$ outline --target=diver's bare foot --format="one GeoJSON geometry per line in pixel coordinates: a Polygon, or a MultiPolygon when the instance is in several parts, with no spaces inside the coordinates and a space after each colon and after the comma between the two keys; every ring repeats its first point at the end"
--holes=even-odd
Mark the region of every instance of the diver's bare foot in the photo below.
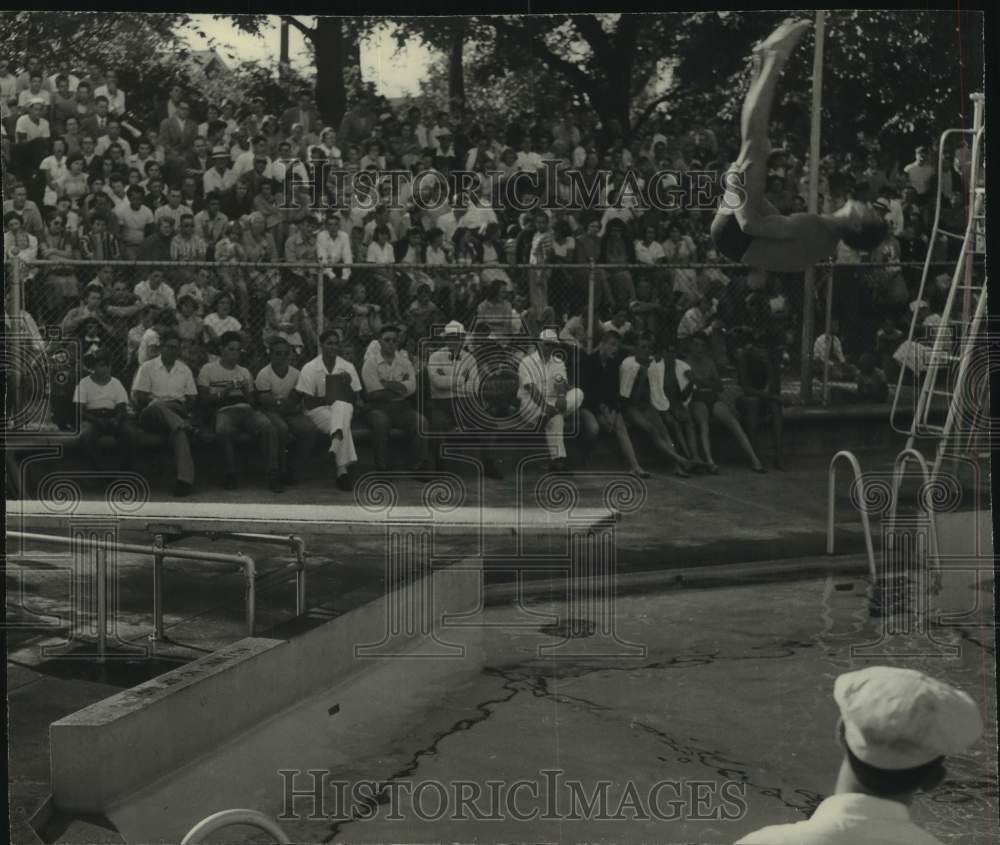
{"type": "Polygon", "coordinates": [[[800,20],[786,19],[777,29],[754,49],[754,53],[779,55],[787,57],[812,25],[810,20],[800,20]]]}

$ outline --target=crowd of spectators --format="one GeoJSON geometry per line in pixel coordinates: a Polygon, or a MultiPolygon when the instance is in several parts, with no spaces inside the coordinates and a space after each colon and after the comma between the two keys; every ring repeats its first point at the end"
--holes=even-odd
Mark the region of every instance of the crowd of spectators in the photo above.
{"type": "MultiPolygon", "coordinates": [[[[288,477],[284,430],[262,397],[280,361],[304,375],[317,360],[349,364],[356,394],[397,403],[367,414],[373,429],[418,428],[413,393],[438,389],[421,342],[448,324],[469,327],[468,355],[506,335],[558,343],[579,386],[554,386],[564,375],[549,373],[548,387],[524,402],[549,430],[579,409],[583,434],[613,431],[633,471],[643,472],[629,441],[628,428],[643,430],[679,473],[716,469],[707,433],[711,420],[732,430],[754,468],[763,468],[752,444],[757,424],[769,419],[780,443],[781,373],[797,350],[795,281],[722,266],[708,236],[712,207],[665,210],[609,201],[630,177],[641,187],[655,171],[671,171],[680,188],[697,172],[721,173],[738,152],[736,128],[716,119],[681,127],[656,114],[634,134],[580,106],[555,115],[523,114],[508,123],[461,108],[429,110],[362,96],[335,127],[325,127],[308,91],[296,92],[280,113],[266,114],[261,98],[246,98],[239,107],[219,91],[168,90],[154,125],[137,125],[113,69],[45,68],[36,56],[17,74],[0,58],[5,261],[19,260],[24,294],[22,324],[76,338],[98,384],[117,381],[137,418],[172,435],[180,467],[190,464],[177,440],[190,426],[186,396],[211,417],[225,396],[222,432],[242,427],[262,440],[271,487],[288,477]],[[479,199],[458,199],[434,180],[381,182],[379,205],[367,209],[342,172],[475,172],[479,199]],[[174,415],[148,414],[150,367],[162,367],[175,343],[174,359],[191,374],[182,389],[169,378],[174,415]],[[597,187],[590,207],[560,207],[569,189],[568,169],[580,171],[582,185],[597,187]],[[505,181],[524,171],[536,175],[538,187],[499,191],[505,181]],[[154,264],[32,264],[82,258],[96,262],[137,260],[154,264]],[[414,371],[407,385],[385,344],[414,371]],[[588,293],[593,278],[594,337],[588,337],[588,293]],[[383,380],[357,377],[376,358],[383,380]],[[599,376],[614,369],[618,397],[599,376]],[[534,198],[558,201],[527,211],[534,198]],[[216,376],[237,386],[217,392],[216,376]],[[587,269],[590,262],[633,267],[587,269]]],[[[934,151],[920,146],[908,164],[860,138],[856,148],[818,162],[821,211],[832,211],[852,196],[880,204],[891,224],[889,236],[868,256],[842,245],[826,283],[836,284],[835,309],[849,335],[817,340],[816,356],[836,347],[848,376],[889,365],[913,310],[938,311],[947,285],[937,284],[916,303],[919,271],[904,266],[933,250],[943,260],[954,256],[955,240],[928,243],[936,190],[956,231],[964,227],[968,147],[947,150],[946,181],[938,185],[934,151]],[[845,266],[863,261],[881,265],[860,273],[845,266]]],[[[783,213],[805,209],[809,166],[799,136],[775,126],[767,197],[783,213]]],[[[334,439],[338,477],[355,458],[347,421],[307,398],[327,395],[318,381],[300,395],[303,416],[334,439]]],[[[73,396],[53,397],[55,422],[70,418],[73,396]]],[[[566,457],[558,432],[550,432],[550,457],[560,466],[566,457]]],[[[536,349],[536,366],[547,373],[549,358],[536,349]]],[[[178,474],[179,484],[190,484],[188,467],[178,474]]]]}

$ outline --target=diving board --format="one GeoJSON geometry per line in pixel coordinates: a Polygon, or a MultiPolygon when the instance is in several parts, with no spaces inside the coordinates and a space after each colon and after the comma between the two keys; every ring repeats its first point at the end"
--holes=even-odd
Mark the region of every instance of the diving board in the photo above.
{"type": "Polygon", "coordinates": [[[7,528],[14,530],[61,529],[86,520],[114,520],[124,528],[145,529],[151,525],[177,525],[192,531],[240,532],[245,531],[307,534],[354,535],[377,535],[389,528],[401,529],[432,526],[436,532],[514,535],[564,531],[567,526],[608,525],[619,520],[619,512],[608,507],[576,508],[567,511],[549,511],[536,507],[467,505],[437,510],[428,505],[393,505],[381,508],[356,504],[295,504],[182,501],[157,501],[125,505],[104,500],[81,500],[70,503],[33,499],[7,501],[7,528]]]}

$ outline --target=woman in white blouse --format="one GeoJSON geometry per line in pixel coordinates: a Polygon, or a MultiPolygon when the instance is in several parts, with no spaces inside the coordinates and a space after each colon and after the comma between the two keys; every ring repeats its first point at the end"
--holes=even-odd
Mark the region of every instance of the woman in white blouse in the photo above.
{"type": "Polygon", "coordinates": [[[644,228],[644,234],[643,238],[635,241],[635,248],[636,258],[639,263],[654,265],[661,264],[665,261],[665,253],[663,247],[655,238],[655,229],[652,225],[644,228]]]}
{"type": "Polygon", "coordinates": [[[288,342],[297,358],[301,354],[304,344],[300,329],[303,313],[298,304],[300,286],[292,280],[282,284],[276,292],[276,296],[266,303],[266,323],[262,333],[265,346],[275,336],[283,338],[288,342]]]}
{"type": "Polygon", "coordinates": [[[39,169],[45,176],[46,186],[43,198],[43,206],[54,208],[62,189],[62,183],[69,171],[67,160],[66,144],[60,137],[52,141],[52,154],[44,158],[39,165],[39,169]]]}
{"type": "MultiPolygon", "coordinates": [[[[336,133],[334,129],[327,127],[320,132],[320,136],[319,143],[309,150],[315,149],[322,150],[326,160],[330,162],[331,166],[338,168],[342,166],[342,152],[336,145],[336,133]]],[[[314,157],[310,154],[310,158],[314,157]]]]}
{"type": "MultiPolygon", "coordinates": [[[[396,288],[396,273],[390,269],[377,269],[373,272],[375,297],[377,301],[389,315],[389,319],[399,322],[400,318],[396,288]]],[[[373,232],[374,238],[368,247],[366,258],[367,262],[384,268],[388,265],[394,265],[396,261],[394,246],[390,241],[390,231],[386,225],[378,225],[373,232]]]]}

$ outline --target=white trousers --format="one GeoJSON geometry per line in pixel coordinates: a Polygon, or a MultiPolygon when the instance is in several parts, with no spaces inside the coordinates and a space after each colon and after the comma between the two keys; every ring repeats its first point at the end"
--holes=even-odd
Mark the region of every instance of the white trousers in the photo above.
{"type": "Polygon", "coordinates": [[[332,439],[329,451],[335,455],[338,468],[346,467],[358,460],[351,429],[354,408],[352,404],[344,401],[337,401],[328,406],[320,406],[307,411],[307,415],[323,433],[331,436],[340,431],[343,437],[332,439]]]}
{"type": "MultiPolygon", "coordinates": [[[[578,388],[572,388],[566,392],[566,410],[551,417],[546,425],[545,432],[550,459],[554,460],[566,458],[566,453],[564,437],[565,418],[574,414],[580,409],[584,396],[583,391],[578,388]]],[[[531,402],[523,409],[522,413],[527,424],[532,425],[537,423],[542,414],[541,410],[535,403],[531,402]]]]}

